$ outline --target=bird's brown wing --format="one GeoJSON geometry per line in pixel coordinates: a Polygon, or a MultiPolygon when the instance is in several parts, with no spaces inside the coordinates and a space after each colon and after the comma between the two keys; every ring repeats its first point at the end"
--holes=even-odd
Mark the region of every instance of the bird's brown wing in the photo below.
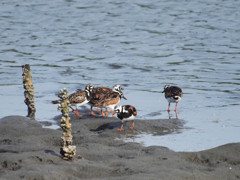
{"type": "Polygon", "coordinates": [[[75,93],[69,95],[69,99],[70,103],[81,103],[85,101],[86,100],[86,96],[85,91],[79,91],[75,93]]]}
{"type": "Polygon", "coordinates": [[[167,98],[171,97],[178,96],[182,97],[183,95],[181,88],[174,86],[172,86],[168,88],[165,92],[165,97],[167,98]]]}
{"type": "Polygon", "coordinates": [[[104,87],[96,87],[98,88],[94,88],[92,92],[92,96],[90,101],[90,105],[91,104],[95,106],[103,106],[104,101],[109,95],[109,94],[113,93],[112,89],[104,87]]]}
{"type": "Polygon", "coordinates": [[[119,102],[120,97],[118,93],[114,92],[113,93],[107,94],[103,99],[103,105],[104,107],[109,105],[116,104],[119,102]]]}

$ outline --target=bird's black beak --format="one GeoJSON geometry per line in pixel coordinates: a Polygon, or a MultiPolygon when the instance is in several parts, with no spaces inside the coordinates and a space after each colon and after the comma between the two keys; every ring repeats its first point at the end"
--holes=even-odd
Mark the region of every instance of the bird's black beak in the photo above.
{"type": "Polygon", "coordinates": [[[166,91],[164,90],[161,92],[164,93],[166,91]]]}
{"type": "Polygon", "coordinates": [[[126,100],[128,99],[123,95],[122,98],[126,100]]]}

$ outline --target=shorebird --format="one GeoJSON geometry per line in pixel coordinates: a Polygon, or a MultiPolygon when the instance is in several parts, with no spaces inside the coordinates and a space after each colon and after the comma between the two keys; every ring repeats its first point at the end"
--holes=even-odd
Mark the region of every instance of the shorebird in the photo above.
{"type": "Polygon", "coordinates": [[[128,121],[132,120],[132,126],[128,128],[133,129],[134,129],[134,119],[137,114],[136,108],[130,105],[124,105],[122,106],[116,106],[115,109],[114,109],[117,114],[117,116],[121,121],[122,122],[121,127],[121,128],[116,130],[120,131],[124,131],[123,127],[124,123],[124,121],[128,121]]]}
{"type": "Polygon", "coordinates": [[[175,113],[177,110],[177,106],[178,102],[182,99],[183,95],[181,88],[180,88],[176,86],[165,85],[164,87],[164,91],[163,89],[162,93],[165,93],[165,97],[167,100],[169,104],[168,107],[168,113],[170,110],[170,103],[176,103],[175,107],[175,111],[174,109],[175,113]]]}
{"type": "MultiPolygon", "coordinates": [[[[70,107],[75,114],[79,117],[81,117],[83,116],[79,114],[78,110],[77,110],[79,106],[83,106],[84,105],[90,101],[93,88],[94,88],[92,84],[87,84],[85,88],[85,90],[77,90],[77,92],[70,94],[68,98],[69,98],[69,101],[71,105],[70,107]],[[74,106],[77,108],[75,110],[71,107],[74,106]]],[[[52,101],[53,104],[58,104],[59,102],[59,100],[55,100],[57,101],[52,101]]]]}
{"type": "Polygon", "coordinates": [[[126,99],[121,90],[123,90],[120,85],[114,85],[112,89],[104,87],[98,87],[93,89],[92,93],[92,97],[89,103],[91,104],[91,114],[94,115],[92,108],[95,107],[101,108],[102,117],[103,116],[108,116],[108,112],[111,112],[114,117],[114,112],[113,112],[115,106],[120,102],[121,98],[122,98],[126,99]],[[102,108],[105,108],[106,110],[105,114],[103,113],[102,108]],[[112,111],[108,111],[107,108],[111,108],[112,110],[112,111]]]}

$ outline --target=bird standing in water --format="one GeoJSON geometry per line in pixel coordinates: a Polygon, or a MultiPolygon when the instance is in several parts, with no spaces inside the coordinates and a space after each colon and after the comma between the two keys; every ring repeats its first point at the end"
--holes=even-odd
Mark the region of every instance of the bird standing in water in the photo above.
{"type": "Polygon", "coordinates": [[[175,107],[175,111],[174,109],[175,113],[177,110],[177,106],[178,102],[182,99],[183,95],[181,88],[180,88],[176,86],[165,85],[164,87],[164,91],[163,89],[162,93],[165,93],[165,97],[167,100],[169,104],[168,105],[168,113],[170,110],[170,103],[176,103],[175,107]]]}

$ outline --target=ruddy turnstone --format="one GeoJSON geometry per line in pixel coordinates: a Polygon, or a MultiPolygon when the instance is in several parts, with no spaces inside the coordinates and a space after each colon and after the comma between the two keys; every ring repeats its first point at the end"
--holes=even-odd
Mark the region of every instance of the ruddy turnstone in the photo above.
{"type": "Polygon", "coordinates": [[[102,106],[103,107],[106,109],[105,114],[106,112],[106,116],[108,116],[108,112],[111,112],[112,114],[112,116],[114,116],[114,112],[113,111],[116,105],[120,102],[121,98],[124,98],[126,101],[127,99],[124,95],[122,91],[114,91],[114,92],[108,94],[107,93],[105,97],[104,95],[104,98],[102,106]],[[108,111],[108,108],[112,109],[110,110],[112,111],[108,111]]]}
{"type": "Polygon", "coordinates": [[[92,97],[89,103],[91,104],[91,114],[94,115],[92,108],[95,107],[101,108],[102,117],[103,116],[105,116],[102,110],[102,108],[106,108],[106,116],[108,116],[108,112],[111,112],[114,117],[113,108],[120,102],[121,98],[122,98],[126,99],[121,90],[123,90],[120,85],[114,85],[112,89],[104,87],[100,87],[94,88],[92,93],[92,97]],[[111,108],[113,110],[111,111],[107,111],[107,108],[111,108]]]}
{"type": "Polygon", "coordinates": [[[124,121],[128,121],[132,120],[132,126],[128,128],[133,129],[134,129],[134,119],[137,114],[136,108],[130,105],[124,105],[122,106],[116,106],[115,109],[114,109],[117,114],[117,117],[122,121],[121,128],[117,130],[122,131],[124,131],[123,127],[124,121]]]}
{"type": "Polygon", "coordinates": [[[182,99],[183,95],[181,88],[180,88],[176,86],[165,85],[164,88],[163,92],[161,93],[165,93],[165,97],[169,103],[168,107],[168,111],[170,111],[170,103],[176,103],[175,108],[174,112],[175,111],[176,113],[177,107],[178,102],[182,99]]]}
{"type": "MultiPolygon", "coordinates": [[[[72,107],[70,107],[77,116],[81,117],[81,116],[78,112],[78,107],[84,105],[90,101],[93,88],[94,88],[92,84],[87,84],[85,88],[85,90],[77,90],[77,92],[70,94],[68,98],[69,98],[69,103],[70,101],[71,106],[75,106],[76,107],[75,111],[72,107]]],[[[59,102],[57,99],[56,101],[52,101],[53,104],[58,104],[59,102]]]]}

